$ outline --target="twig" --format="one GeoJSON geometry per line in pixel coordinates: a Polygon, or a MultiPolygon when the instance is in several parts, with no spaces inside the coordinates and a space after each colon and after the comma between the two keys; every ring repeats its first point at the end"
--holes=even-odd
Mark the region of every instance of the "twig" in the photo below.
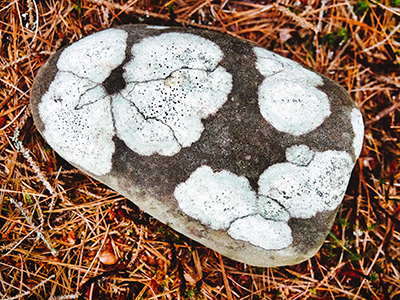
{"type": "Polygon", "coordinates": [[[316,29],[316,35],[322,31],[322,19],[324,15],[325,8],[327,3],[327,0],[322,0],[321,3],[321,8],[319,13],[318,22],[316,29]]]}
{"type": "Polygon", "coordinates": [[[13,119],[13,120],[6,125],[4,127],[0,128],[0,131],[4,130],[13,124],[20,116],[28,106],[24,106],[21,110],[13,119]]]}
{"type": "Polygon", "coordinates": [[[107,226],[106,233],[105,231],[104,238],[100,247],[91,263],[83,277],[81,281],[85,280],[86,277],[91,270],[93,266],[96,261],[96,260],[99,256],[99,255],[107,240],[109,231],[109,226],[107,226]]]}
{"type": "Polygon", "coordinates": [[[41,282],[40,283],[29,290],[21,294],[16,295],[18,296],[4,298],[1,300],[12,300],[21,299],[26,296],[32,293],[32,291],[39,288],[45,284],[53,278],[54,278],[55,275],[52,275],[48,278],[47,278],[41,282]]]}
{"type": "Polygon", "coordinates": [[[218,253],[218,257],[220,262],[221,271],[223,278],[225,289],[227,297],[228,300],[233,300],[232,294],[228,279],[227,277],[225,268],[223,260],[222,255],[218,253]]]}
{"type": "Polygon", "coordinates": [[[30,110],[27,110],[15,130],[14,134],[11,139],[16,150],[21,153],[40,180],[53,197],[49,206],[50,213],[53,210],[57,194],[53,187],[50,184],[38,165],[33,159],[30,154],[30,151],[25,148],[19,138],[21,128],[23,127],[27,119],[30,114],[30,110]]]}
{"type": "Polygon", "coordinates": [[[22,203],[15,201],[11,196],[10,198],[10,202],[16,206],[24,216],[29,224],[37,234],[38,237],[43,240],[49,250],[51,251],[52,255],[56,257],[58,254],[58,252],[51,246],[49,241],[47,240],[45,236],[41,231],[41,226],[36,226],[33,222],[32,218],[27,211],[23,208],[22,203]]]}
{"type": "Polygon", "coordinates": [[[395,78],[397,77],[394,78],[398,80],[394,80],[394,79],[387,77],[389,76],[376,76],[376,80],[377,79],[381,81],[385,82],[389,84],[392,84],[399,88],[400,88],[400,79],[399,77],[395,78]]]}
{"type": "Polygon", "coordinates": [[[28,11],[29,15],[29,19],[30,27],[35,30],[34,33],[34,35],[29,44],[28,47],[30,47],[30,46],[36,39],[39,28],[39,14],[37,5],[35,0],[28,0],[28,5],[29,9],[28,11]],[[32,9],[32,2],[35,8],[35,13],[36,17],[35,24],[33,22],[32,9]]]}
{"type": "Polygon", "coordinates": [[[58,300],[62,300],[77,299],[79,298],[79,295],[77,294],[73,294],[71,295],[67,295],[54,297],[51,299],[58,300]]]}
{"type": "Polygon", "coordinates": [[[315,33],[319,32],[318,31],[316,27],[311,23],[305,20],[305,19],[298,16],[292,12],[287,8],[275,3],[275,5],[274,3],[276,9],[281,12],[285,15],[291,18],[297,22],[301,27],[312,30],[315,33]]]}
{"type": "Polygon", "coordinates": [[[4,250],[11,247],[11,249],[6,253],[1,256],[3,258],[7,256],[13,251],[26,239],[34,232],[36,231],[34,230],[30,232],[27,235],[23,236],[23,238],[18,241],[14,241],[13,243],[9,244],[6,246],[2,246],[1,245],[0,250],[4,250]]]}
{"type": "Polygon", "coordinates": [[[368,127],[372,124],[378,121],[392,112],[400,108],[400,101],[398,101],[391,105],[391,106],[384,109],[380,112],[373,118],[365,122],[365,126],[368,127]]]}
{"type": "Polygon", "coordinates": [[[25,60],[38,55],[51,55],[55,53],[55,51],[40,51],[42,52],[34,53],[30,53],[15,60],[11,62],[4,64],[0,67],[0,71],[4,71],[9,68],[15,65],[20,63],[25,60]]]}
{"type": "Polygon", "coordinates": [[[394,33],[396,33],[400,28],[400,24],[398,24],[387,36],[385,39],[378,43],[372,46],[362,50],[364,51],[362,52],[367,52],[375,48],[380,46],[381,45],[382,45],[388,41],[394,33]]]}

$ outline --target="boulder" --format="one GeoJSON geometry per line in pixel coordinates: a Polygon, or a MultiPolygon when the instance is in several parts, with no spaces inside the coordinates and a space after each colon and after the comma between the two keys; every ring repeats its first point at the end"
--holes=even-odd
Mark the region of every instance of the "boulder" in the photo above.
{"type": "Polygon", "coordinates": [[[139,25],[126,25],[92,34],[59,51],[44,64],[36,76],[31,94],[31,106],[35,124],[51,147],[74,166],[124,195],[149,214],[183,234],[228,257],[251,265],[264,267],[297,264],[313,256],[321,246],[331,228],[338,207],[344,196],[352,170],[362,147],[363,137],[363,122],[361,114],[345,90],[331,80],[294,62],[246,41],[220,33],[197,29],[139,25]]]}

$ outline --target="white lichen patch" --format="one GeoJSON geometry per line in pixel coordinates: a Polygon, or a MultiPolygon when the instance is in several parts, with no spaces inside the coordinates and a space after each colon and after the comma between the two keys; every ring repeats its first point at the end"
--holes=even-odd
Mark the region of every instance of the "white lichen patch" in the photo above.
{"type": "Polygon", "coordinates": [[[247,179],[236,175],[227,171],[215,172],[208,166],[201,166],[191,174],[191,176],[184,182],[180,184],[175,188],[174,195],[178,202],[180,209],[189,216],[198,220],[215,230],[227,230],[232,222],[244,216],[256,213],[256,193],[252,191],[247,179]]]}
{"type": "Polygon", "coordinates": [[[60,71],[70,72],[79,77],[86,78],[96,83],[100,84],[110,75],[111,71],[120,65],[125,58],[126,42],[128,34],[124,30],[116,29],[109,29],[88,36],[72,44],[63,51],[58,59],[57,66],[60,71]]]}
{"type": "Polygon", "coordinates": [[[355,156],[357,157],[360,155],[362,148],[364,136],[364,125],[362,115],[360,111],[358,109],[354,108],[351,113],[351,122],[355,137],[354,136],[353,143],[353,147],[355,156]]]}
{"type": "Polygon", "coordinates": [[[322,124],[325,119],[330,113],[329,102],[326,94],[319,90],[299,81],[294,81],[290,79],[285,79],[291,77],[283,76],[280,74],[264,80],[259,91],[259,100],[260,110],[264,118],[278,130],[298,136],[308,133],[312,131],[322,124]]]}
{"type": "Polygon", "coordinates": [[[228,234],[235,239],[249,242],[254,245],[264,248],[264,249],[275,250],[283,249],[289,246],[293,241],[290,228],[286,222],[267,220],[259,215],[251,215],[234,221],[228,231],[228,234]]]}
{"type": "Polygon", "coordinates": [[[265,78],[259,89],[259,102],[260,112],[266,120],[278,130],[298,136],[308,133],[316,129],[331,114],[329,100],[326,94],[316,87],[323,84],[322,78],[317,74],[302,67],[298,64],[294,62],[276,55],[262,48],[255,47],[254,51],[257,57],[256,67],[265,78]]]}
{"type": "Polygon", "coordinates": [[[353,166],[352,157],[345,151],[329,151],[313,153],[309,148],[301,145],[291,147],[292,162],[275,164],[263,172],[258,181],[259,189],[258,195],[252,190],[247,179],[226,171],[214,173],[210,167],[202,166],[192,173],[188,180],[178,185],[174,193],[180,207],[183,212],[216,230],[225,229],[235,239],[246,241],[266,249],[281,249],[288,246],[292,242],[290,229],[287,223],[290,218],[311,218],[319,212],[331,211],[337,208],[343,198],[353,166]]]}
{"type": "Polygon", "coordinates": [[[146,38],[140,42],[132,46],[132,60],[124,66],[125,72],[125,79],[129,82],[136,82],[163,79],[167,77],[174,71],[182,69],[196,69],[208,71],[213,71],[217,66],[223,56],[223,52],[216,44],[211,41],[196,35],[184,33],[165,33],[160,35],[146,38]]]}
{"type": "Polygon", "coordinates": [[[269,250],[276,249],[281,249],[288,246],[292,242],[291,237],[291,231],[287,223],[290,217],[288,212],[277,202],[270,198],[262,196],[258,197],[251,187],[247,179],[227,171],[215,172],[208,166],[201,166],[190,175],[189,179],[175,187],[174,195],[178,202],[180,209],[188,215],[215,230],[227,230],[228,234],[235,239],[246,241],[269,250]]]}
{"type": "Polygon", "coordinates": [[[317,212],[330,211],[335,209],[340,203],[344,196],[352,169],[354,164],[351,157],[347,152],[341,151],[327,151],[323,152],[316,152],[311,162],[306,166],[300,166],[290,163],[282,163],[276,164],[268,168],[260,177],[259,182],[259,194],[274,199],[288,211],[291,217],[298,218],[309,218],[316,215],[317,212]]]}
{"type": "Polygon", "coordinates": [[[133,60],[126,64],[124,76],[127,82],[127,86],[121,93],[122,97],[130,100],[131,105],[119,99],[112,100],[120,103],[113,104],[113,116],[121,116],[126,106],[129,115],[132,120],[131,124],[127,124],[127,116],[115,118],[117,134],[134,151],[142,155],[158,154],[171,156],[179,152],[182,147],[188,147],[200,138],[204,128],[201,120],[214,113],[225,103],[232,86],[232,76],[223,68],[217,65],[223,55],[218,46],[206,39],[190,34],[167,33],[154,37],[148,37],[132,47],[133,60]]]}
{"type": "Polygon", "coordinates": [[[58,72],[50,86],[47,93],[43,95],[42,100],[38,106],[39,114],[45,126],[43,134],[49,144],[65,159],[74,164],[78,165],[96,175],[101,175],[105,174],[111,170],[111,160],[114,149],[114,145],[112,139],[114,132],[111,113],[110,100],[104,99],[108,97],[102,89],[98,89],[92,81],[82,78],[68,72],[58,72]],[[94,99],[102,99],[105,101],[97,101],[88,105],[82,106],[82,99],[88,91],[91,91],[91,96],[94,99]]]}
{"type": "Polygon", "coordinates": [[[309,163],[312,159],[314,155],[314,152],[306,145],[295,145],[286,149],[286,157],[287,161],[300,166],[305,166],[309,164],[309,163]]]}
{"type": "Polygon", "coordinates": [[[127,32],[117,29],[110,29],[89,36],[67,47],[58,58],[57,65],[58,71],[46,94],[44,94],[38,107],[40,117],[45,125],[44,135],[46,139],[60,155],[70,162],[79,166],[96,175],[103,175],[110,171],[112,166],[111,161],[114,150],[114,145],[112,141],[114,130],[110,104],[110,97],[103,88],[102,83],[111,73],[118,66],[123,62],[125,56],[127,32]]]}

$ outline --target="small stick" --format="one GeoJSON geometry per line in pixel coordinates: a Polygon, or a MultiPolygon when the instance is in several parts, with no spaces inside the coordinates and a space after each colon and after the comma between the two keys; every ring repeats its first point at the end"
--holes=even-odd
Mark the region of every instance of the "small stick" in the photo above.
{"type": "Polygon", "coordinates": [[[393,105],[389,107],[384,109],[373,118],[372,119],[365,122],[365,127],[368,127],[375,122],[379,121],[381,119],[386,116],[400,107],[400,101],[398,101],[393,104],[393,105]]]}
{"type": "Polygon", "coordinates": [[[229,283],[226,273],[226,272],[223,261],[222,255],[218,253],[218,257],[220,262],[221,272],[222,274],[225,287],[225,290],[227,295],[227,299],[229,300],[233,300],[233,299],[229,283]]]}
{"type": "Polygon", "coordinates": [[[50,243],[46,238],[42,231],[41,230],[41,226],[37,226],[33,223],[32,218],[26,210],[22,207],[22,203],[16,201],[12,198],[10,196],[10,202],[16,206],[24,216],[29,224],[37,234],[38,237],[41,238],[46,245],[49,250],[51,251],[52,255],[56,257],[58,254],[58,252],[53,248],[52,247],[50,243]]]}

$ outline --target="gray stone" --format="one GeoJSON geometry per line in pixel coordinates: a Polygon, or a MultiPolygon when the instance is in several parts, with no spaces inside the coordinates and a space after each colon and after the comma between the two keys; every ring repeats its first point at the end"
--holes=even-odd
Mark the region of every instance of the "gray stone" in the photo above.
{"type": "Polygon", "coordinates": [[[31,107],[36,125],[49,144],[68,162],[127,197],[145,211],[180,232],[230,258],[255,266],[276,266],[296,264],[310,258],[318,251],[332,225],[338,207],[343,197],[355,162],[361,150],[363,139],[363,125],[362,116],[345,90],[327,78],[309,70],[292,61],[242,40],[224,34],[202,30],[134,25],[128,25],[102,31],[84,38],[59,51],[40,69],[32,88],[31,107]]]}

